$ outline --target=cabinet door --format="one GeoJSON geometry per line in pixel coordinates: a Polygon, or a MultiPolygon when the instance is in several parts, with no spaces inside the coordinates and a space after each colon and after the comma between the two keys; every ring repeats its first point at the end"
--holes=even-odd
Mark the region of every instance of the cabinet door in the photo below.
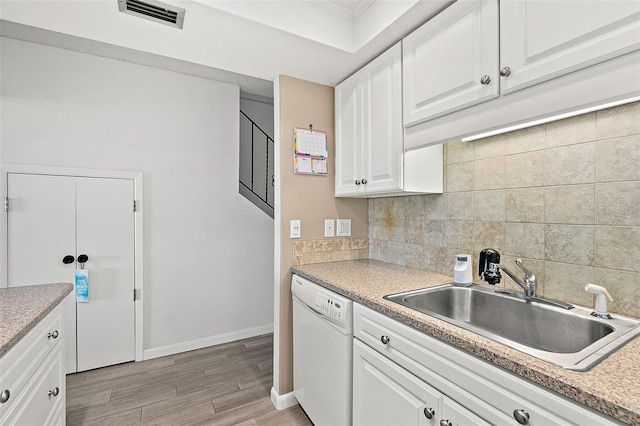
{"type": "Polygon", "coordinates": [[[394,363],[385,358],[358,340],[354,338],[353,365],[353,426],[381,426],[438,425],[437,419],[442,418],[440,411],[440,400],[442,396],[439,392],[394,363]]]}
{"type": "Polygon", "coordinates": [[[403,85],[404,125],[408,126],[497,97],[499,93],[498,65],[499,27],[498,4],[497,0],[459,0],[434,18],[412,33],[403,40],[403,85]]]}
{"type": "Polygon", "coordinates": [[[439,425],[456,426],[490,426],[490,424],[472,412],[446,396],[443,396],[442,401],[442,416],[439,420],[439,425]]]}
{"type": "Polygon", "coordinates": [[[403,138],[402,118],[401,114],[402,106],[402,71],[401,43],[399,42],[362,69],[363,93],[363,123],[364,131],[363,146],[364,156],[363,161],[364,177],[367,181],[363,188],[366,193],[397,190],[402,188],[403,184],[402,168],[403,138]]]}
{"type": "Polygon", "coordinates": [[[362,190],[362,185],[356,185],[356,181],[361,181],[363,177],[361,168],[362,160],[362,89],[361,72],[358,72],[343,82],[335,88],[335,117],[336,147],[335,196],[359,194],[362,190]]]}
{"type": "Polygon", "coordinates": [[[502,92],[506,93],[544,81],[632,51],[640,48],[640,3],[636,0],[576,0],[554,1],[526,0],[500,0],[500,32],[501,66],[510,68],[510,75],[501,79],[502,92]]]}

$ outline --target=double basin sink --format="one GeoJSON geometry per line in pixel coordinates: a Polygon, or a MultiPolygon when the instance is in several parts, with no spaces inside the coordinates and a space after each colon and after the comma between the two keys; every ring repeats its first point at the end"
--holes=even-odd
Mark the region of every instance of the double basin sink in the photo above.
{"type": "Polygon", "coordinates": [[[385,296],[386,299],[468,330],[530,355],[570,370],[585,371],[592,367],[640,333],[640,322],[629,318],[614,315],[612,319],[598,319],[591,315],[592,310],[582,307],[555,303],[541,299],[531,299],[517,293],[495,291],[492,287],[475,284],[465,287],[447,284],[440,286],[385,296]]]}

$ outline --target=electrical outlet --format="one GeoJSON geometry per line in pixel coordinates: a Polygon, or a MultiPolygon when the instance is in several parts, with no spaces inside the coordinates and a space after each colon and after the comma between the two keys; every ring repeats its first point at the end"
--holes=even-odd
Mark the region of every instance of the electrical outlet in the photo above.
{"type": "Polygon", "coordinates": [[[299,220],[291,220],[290,223],[290,238],[294,239],[295,238],[300,238],[301,236],[301,221],[299,220]]]}
{"type": "Polygon", "coordinates": [[[336,235],[339,236],[351,236],[351,219],[337,219],[337,230],[336,235]]]}
{"type": "Polygon", "coordinates": [[[325,220],[325,229],[324,236],[327,237],[334,237],[335,233],[334,232],[335,228],[334,227],[334,220],[332,219],[329,219],[325,220]]]}

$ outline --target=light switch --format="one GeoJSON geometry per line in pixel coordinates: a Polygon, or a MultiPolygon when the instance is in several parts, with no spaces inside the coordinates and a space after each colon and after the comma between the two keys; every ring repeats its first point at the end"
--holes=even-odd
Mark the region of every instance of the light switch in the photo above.
{"type": "Polygon", "coordinates": [[[351,219],[337,219],[337,230],[336,235],[339,236],[351,236],[351,219]]]}
{"type": "Polygon", "coordinates": [[[335,233],[334,232],[334,220],[332,219],[329,219],[325,220],[325,229],[324,236],[327,237],[334,237],[335,233]]]}
{"type": "Polygon", "coordinates": [[[301,236],[301,221],[299,220],[291,220],[290,223],[290,238],[300,238],[301,236]]]}

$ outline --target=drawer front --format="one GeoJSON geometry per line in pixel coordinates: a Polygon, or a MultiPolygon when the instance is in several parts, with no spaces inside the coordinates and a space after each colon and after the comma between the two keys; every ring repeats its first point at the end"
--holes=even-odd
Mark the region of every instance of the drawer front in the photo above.
{"type": "Polygon", "coordinates": [[[64,411],[66,390],[65,381],[62,365],[62,354],[61,350],[55,350],[45,361],[32,380],[21,394],[21,398],[17,398],[12,409],[2,421],[3,425],[45,425],[59,422],[60,410],[64,411]]]}
{"type": "Polygon", "coordinates": [[[492,423],[518,425],[513,414],[515,410],[526,410],[530,417],[529,425],[582,424],[594,424],[605,425],[620,424],[616,420],[588,408],[482,360],[361,305],[354,303],[354,336],[374,349],[406,369],[446,395],[459,402],[473,412],[492,423]]]}
{"type": "Polygon", "coordinates": [[[21,398],[27,384],[43,361],[54,348],[61,348],[60,342],[63,338],[62,315],[62,307],[58,306],[39,323],[6,354],[0,360],[1,392],[7,390],[10,394],[9,399],[4,403],[0,404],[0,419],[7,412],[12,410],[12,406],[21,398]]]}

